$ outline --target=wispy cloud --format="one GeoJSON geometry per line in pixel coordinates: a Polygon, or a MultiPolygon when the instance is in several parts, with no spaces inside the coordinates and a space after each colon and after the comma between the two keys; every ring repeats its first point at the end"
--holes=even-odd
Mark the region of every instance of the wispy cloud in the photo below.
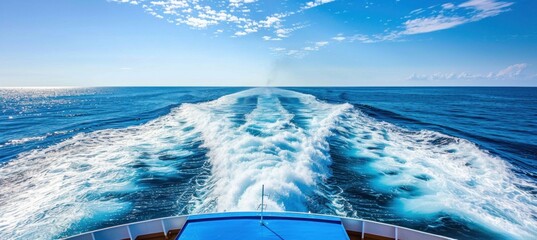
{"type": "Polygon", "coordinates": [[[244,4],[246,4],[256,2],[256,0],[229,0],[229,2],[230,6],[237,7],[239,7],[243,5],[244,4]]]}
{"type": "MultiPolygon", "coordinates": [[[[488,17],[492,17],[509,10],[509,7],[514,3],[510,2],[504,2],[493,0],[471,0],[457,5],[450,3],[441,4],[440,9],[431,8],[432,14],[428,16],[415,18],[407,20],[403,25],[404,29],[398,33],[402,35],[408,35],[432,32],[452,28],[467,23],[478,21],[488,17]]],[[[421,10],[416,12],[410,15],[427,13],[421,10]]]]}
{"type": "Polygon", "coordinates": [[[110,0],[113,2],[128,3],[134,5],[138,5],[140,1],[136,0],[110,0]]]}
{"type": "Polygon", "coordinates": [[[284,24],[287,18],[312,8],[320,6],[335,1],[331,0],[299,1],[299,4],[293,9],[275,10],[272,12],[266,9],[261,9],[257,4],[258,0],[161,0],[157,1],[151,0],[107,0],[113,2],[136,5],[141,5],[146,12],[158,18],[165,19],[169,22],[178,25],[186,25],[193,29],[204,30],[213,27],[219,27],[218,32],[212,31],[218,35],[227,33],[233,37],[239,37],[255,33],[263,32],[260,37],[264,40],[281,40],[290,36],[292,32],[304,27],[299,23],[294,23],[284,24]]]}
{"type": "Polygon", "coordinates": [[[509,66],[496,72],[482,73],[469,73],[465,72],[451,73],[445,73],[423,74],[413,74],[407,78],[407,80],[418,81],[433,81],[456,80],[476,80],[474,79],[483,80],[509,80],[517,78],[528,78],[529,75],[525,75],[524,72],[529,65],[525,63],[517,63],[509,66]]]}
{"type": "Polygon", "coordinates": [[[346,40],[347,39],[343,34],[339,34],[337,35],[331,39],[339,42],[346,40]]]}
{"type": "Polygon", "coordinates": [[[298,49],[290,49],[278,47],[279,48],[271,48],[271,51],[276,54],[279,55],[289,56],[297,58],[301,58],[305,56],[309,53],[311,52],[318,51],[322,48],[325,47],[331,43],[328,41],[319,41],[317,42],[312,42],[308,44],[308,46],[298,49]]]}
{"type": "Polygon", "coordinates": [[[410,12],[404,19],[406,19],[397,30],[392,30],[386,29],[384,33],[376,34],[357,34],[346,36],[339,34],[332,39],[338,41],[346,40],[350,42],[373,43],[387,41],[394,41],[399,40],[405,36],[411,35],[428,33],[452,28],[464,24],[478,21],[490,17],[496,16],[503,12],[509,11],[509,8],[514,2],[505,2],[493,0],[470,0],[457,5],[450,3],[446,3],[439,5],[434,5],[427,8],[419,8],[410,12]]]}
{"type": "Polygon", "coordinates": [[[311,46],[306,47],[302,50],[309,51],[317,51],[321,48],[328,45],[330,43],[326,41],[322,41],[320,42],[316,42],[311,46]]]}
{"type": "Polygon", "coordinates": [[[328,3],[335,1],[333,0],[314,0],[316,1],[311,1],[306,3],[304,7],[302,7],[303,10],[312,8],[328,3]]]}
{"type": "Polygon", "coordinates": [[[500,70],[497,74],[496,72],[495,77],[506,78],[511,78],[516,77],[521,75],[523,71],[527,68],[528,65],[525,63],[521,63],[519,64],[515,64],[507,67],[507,68],[500,70]]]}
{"type": "Polygon", "coordinates": [[[480,20],[489,17],[495,16],[503,12],[508,11],[510,6],[514,4],[513,2],[505,2],[494,0],[471,0],[458,5],[459,8],[463,8],[472,9],[475,11],[470,19],[474,21],[480,20]]]}
{"type": "MultiPolygon", "coordinates": [[[[147,13],[177,25],[183,25],[198,30],[208,30],[218,36],[228,36],[236,38],[252,35],[256,36],[265,41],[269,41],[280,44],[299,30],[310,26],[307,20],[301,23],[300,16],[308,10],[334,2],[336,0],[313,0],[283,1],[278,7],[264,8],[268,0],[107,0],[114,2],[141,6],[147,13]]],[[[358,33],[349,34],[341,33],[331,37],[324,36],[328,43],[356,42],[363,43],[374,43],[388,41],[404,41],[406,36],[422,34],[449,29],[462,25],[498,15],[509,10],[513,3],[497,0],[469,0],[459,3],[447,2],[419,8],[411,11],[393,28],[387,28],[382,32],[370,34],[358,33]]],[[[306,39],[304,46],[291,50],[273,52],[290,56],[303,56],[312,51],[318,51],[321,47],[312,45],[310,39],[306,39]]],[[[373,3],[367,3],[366,7],[372,6],[373,3]]]]}
{"type": "Polygon", "coordinates": [[[404,23],[404,30],[398,33],[401,35],[408,35],[424,33],[430,32],[447,29],[466,23],[467,19],[460,17],[449,17],[441,15],[436,16],[424,18],[420,18],[409,20],[404,23]]]}

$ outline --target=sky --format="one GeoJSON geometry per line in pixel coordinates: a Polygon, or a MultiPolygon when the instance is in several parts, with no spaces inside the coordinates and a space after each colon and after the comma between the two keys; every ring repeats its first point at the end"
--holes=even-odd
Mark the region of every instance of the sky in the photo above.
{"type": "Polygon", "coordinates": [[[278,0],[1,0],[0,5],[0,87],[65,86],[537,86],[537,1],[533,0],[303,0],[290,1],[278,0]]]}

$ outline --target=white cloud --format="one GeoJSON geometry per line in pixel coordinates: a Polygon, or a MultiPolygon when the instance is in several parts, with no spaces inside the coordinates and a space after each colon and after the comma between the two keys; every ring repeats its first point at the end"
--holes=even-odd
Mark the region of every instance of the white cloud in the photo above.
{"type": "Polygon", "coordinates": [[[456,6],[452,3],[446,3],[441,5],[443,9],[454,9],[455,7],[456,6]]]}
{"type": "MultiPolygon", "coordinates": [[[[185,25],[194,29],[207,29],[215,35],[229,34],[233,37],[240,37],[250,34],[257,34],[265,41],[279,41],[292,36],[293,32],[310,25],[305,25],[307,21],[299,22],[291,16],[308,11],[309,9],[333,2],[336,0],[303,0],[294,4],[282,4],[283,8],[262,8],[263,4],[258,0],[108,0],[125,4],[141,5],[147,13],[156,17],[177,25],[185,25]]],[[[457,26],[497,15],[508,10],[513,2],[503,2],[499,0],[467,0],[459,4],[449,2],[439,5],[419,8],[409,13],[397,29],[386,29],[383,33],[373,34],[359,34],[350,35],[338,34],[328,40],[331,42],[350,42],[373,43],[385,41],[394,41],[401,40],[405,36],[433,32],[453,28],[457,26]]],[[[303,47],[292,50],[286,50],[288,55],[299,56],[310,51],[316,51],[326,45],[307,44],[303,47]]],[[[382,23],[387,24],[391,19],[382,23]]],[[[367,3],[368,7],[373,4],[367,3]]]]}
{"type": "MultiPolygon", "coordinates": [[[[408,35],[432,32],[452,28],[466,23],[478,21],[488,17],[492,17],[509,10],[509,6],[513,4],[512,2],[504,2],[493,0],[471,0],[462,3],[457,6],[451,3],[446,3],[441,5],[442,9],[450,11],[449,15],[442,11],[433,10],[433,15],[431,16],[417,18],[408,20],[403,24],[404,30],[399,33],[403,35],[408,35]]],[[[411,12],[411,15],[420,14],[424,12],[422,9],[417,9],[420,10],[411,12]]]]}
{"type": "Polygon", "coordinates": [[[345,37],[347,41],[351,42],[370,43],[374,43],[386,41],[395,41],[399,39],[401,35],[400,33],[396,32],[389,32],[391,33],[381,34],[368,35],[362,34],[357,34],[350,36],[345,37]]]}
{"type": "MultiPolygon", "coordinates": [[[[335,0],[316,0],[299,4],[293,8],[283,10],[278,8],[268,10],[260,8],[257,4],[252,4],[259,0],[108,0],[119,3],[141,5],[147,13],[156,17],[178,25],[186,25],[194,29],[206,29],[217,25],[220,30],[224,27],[229,28],[224,32],[234,33],[233,36],[242,36],[253,33],[260,32],[264,34],[270,34],[266,32],[272,32],[273,36],[263,37],[266,40],[279,40],[289,37],[291,33],[303,27],[292,23],[287,26],[283,24],[286,18],[306,10],[307,9],[325,4],[335,0]]],[[[212,32],[218,35],[220,32],[212,32]]]]}
{"type": "Polygon", "coordinates": [[[309,54],[311,52],[318,51],[322,48],[325,47],[331,43],[328,41],[319,41],[317,42],[308,42],[309,46],[304,47],[299,49],[275,48],[271,48],[271,50],[274,54],[282,56],[287,56],[297,58],[302,58],[309,54]]]}
{"type": "Polygon", "coordinates": [[[275,32],[277,36],[281,38],[285,38],[288,37],[288,33],[292,32],[289,30],[291,29],[285,29],[279,28],[281,29],[277,29],[275,32]]]}
{"type": "Polygon", "coordinates": [[[299,56],[299,55],[301,52],[297,50],[289,50],[286,54],[290,56],[299,56]]]}
{"type": "Polygon", "coordinates": [[[321,47],[325,46],[329,44],[329,42],[325,41],[321,41],[323,42],[316,42],[315,45],[317,47],[321,47]]]}
{"type": "Polygon", "coordinates": [[[110,0],[114,2],[124,3],[128,3],[134,5],[138,5],[139,3],[139,1],[133,0],[110,0]]]}
{"type": "Polygon", "coordinates": [[[303,8],[304,10],[320,6],[321,5],[335,1],[333,0],[314,0],[316,1],[307,2],[305,6],[303,8]]]}
{"type": "Polygon", "coordinates": [[[283,52],[287,49],[286,48],[278,47],[274,48],[272,48],[270,49],[274,52],[283,52]]]}
{"type": "Polygon", "coordinates": [[[432,17],[425,18],[421,18],[409,20],[404,23],[405,30],[400,33],[402,34],[408,35],[417,34],[431,32],[440,30],[447,29],[466,23],[467,19],[460,17],[448,17],[440,15],[432,17]]]}
{"type": "Polygon", "coordinates": [[[480,20],[484,18],[495,16],[501,13],[510,10],[508,9],[514,2],[505,2],[493,0],[471,0],[466,2],[464,2],[457,6],[460,8],[465,8],[474,9],[478,12],[471,18],[473,22],[474,21],[480,20]]]}
{"type": "Polygon", "coordinates": [[[256,2],[256,0],[229,0],[229,2],[230,6],[238,8],[239,7],[243,5],[244,4],[246,4],[256,2]]]}
{"type": "Polygon", "coordinates": [[[343,34],[339,34],[337,35],[331,39],[339,42],[346,40],[346,38],[347,37],[343,36],[343,34]]]}
{"type": "Polygon", "coordinates": [[[183,21],[183,22],[188,25],[197,28],[205,28],[211,25],[216,25],[218,22],[215,20],[210,20],[203,18],[190,17],[183,21]]]}
{"type": "Polygon", "coordinates": [[[496,75],[496,77],[505,77],[510,78],[519,76],[527,67],[528,65],[525,63],[519,63],[521,64],[516,64],[509,66],[506,68],[499,71],[496,75]]]}
{"type": "Polygon", "coordinates": [[[372,43],[386,41],[393,41],[401,38],[406,35],[412,35],[432,32],[449,29],[460,25],[481,20],[485,18],[492,17],[504,12],[509,11],[509,7],[514,3],[510,2],[503,2],[495,0],[470,0],[457,5],[450,3],[446,3],[439,6],[432,6],[428,8],[419,8],[412,11],[404,18],[408,19],[401,25],[400,30],[392,30],[386,29],[385,33],[371,35],[359,34],[346,38],[351,42],[355,41],[365,43],[372,43]]]}
{"type": "Polygon", "coordinates": [[[282,38],[267,36],[263,36],[262,39],[266,41],[278,41],[282,40],[282,38]]]}
{"type": "Polygon", "coordinates": [[[304,47],[303,50],[308,51],[317,51],[321,49],[323,47],[329,44],[329,42],[325,41],[321,41],[323,42],[316,42],[311,46],[304,47]]]}
{"type": "Polygon", "coordinates": [[[273,16],[269,16],[264,20],[260,21],[260,23],[266,27],[270,27],[279,23],[280,23],[281,19],[279,17],[273,16]]]}
{"type": "Polygon", "coordinates": [[[407,78],[407,80],[422,81],[432,81],[455,80],[471,80],[475,79],[480,80],[509,80],[522,77],[528,77],[523,74],[528,65],[525,63],[521,63],[517,64],[514,64],[496,72],[485,73],[477,73],[479,74],[463,72],[455,73],[444,73],[422,74],[413,74],[407,78]]]}

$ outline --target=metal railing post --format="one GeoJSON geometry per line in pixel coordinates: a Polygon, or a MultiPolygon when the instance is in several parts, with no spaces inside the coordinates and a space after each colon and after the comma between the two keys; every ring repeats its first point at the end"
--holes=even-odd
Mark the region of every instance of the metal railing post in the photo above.
{"type": "Polygon", "coordinates": [[[264,183],[262,186],[262,192],[261,196],[262,194],[261,209],[261,217],[260,223],[261,225],[265,224],[263,222],[263,218],[264,202],[264,183]]]}
{"type": "Polygon", "coordinates": [[[362,220],[362,230],[361,239],[364,240],[365,238],[365,222],[366,221],[362,220]]]}
{"type": "Polygon", "coordinates": [[[134,239],[129,226],[131,225],[127,225],[126,227],[128,232],[129,238],[130,240],[134,240],[134,239]]]}
{"type": "Polygon", "coordinates": [[[168,236],[164,221],[162,219],[160,220],[163,231],[164,234],[166,239],[168,239],[168,236]]]}

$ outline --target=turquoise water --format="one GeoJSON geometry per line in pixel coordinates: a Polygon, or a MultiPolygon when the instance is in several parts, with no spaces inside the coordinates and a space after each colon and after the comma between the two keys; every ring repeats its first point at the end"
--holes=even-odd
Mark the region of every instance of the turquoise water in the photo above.
{"type": "Polygon", "coordinates": [[[256,210],[262,183],[266,185],[268,211],[286,210],[344,215],[391,223],[463,239],[527,239],[537,236],[536,164],[537,154],[537,88],[259,88],[76,88],[72,89],[0,89],[0,239],[30,238],[51,239],[117,224],[187,213],[246,210],[256,210]]]}

